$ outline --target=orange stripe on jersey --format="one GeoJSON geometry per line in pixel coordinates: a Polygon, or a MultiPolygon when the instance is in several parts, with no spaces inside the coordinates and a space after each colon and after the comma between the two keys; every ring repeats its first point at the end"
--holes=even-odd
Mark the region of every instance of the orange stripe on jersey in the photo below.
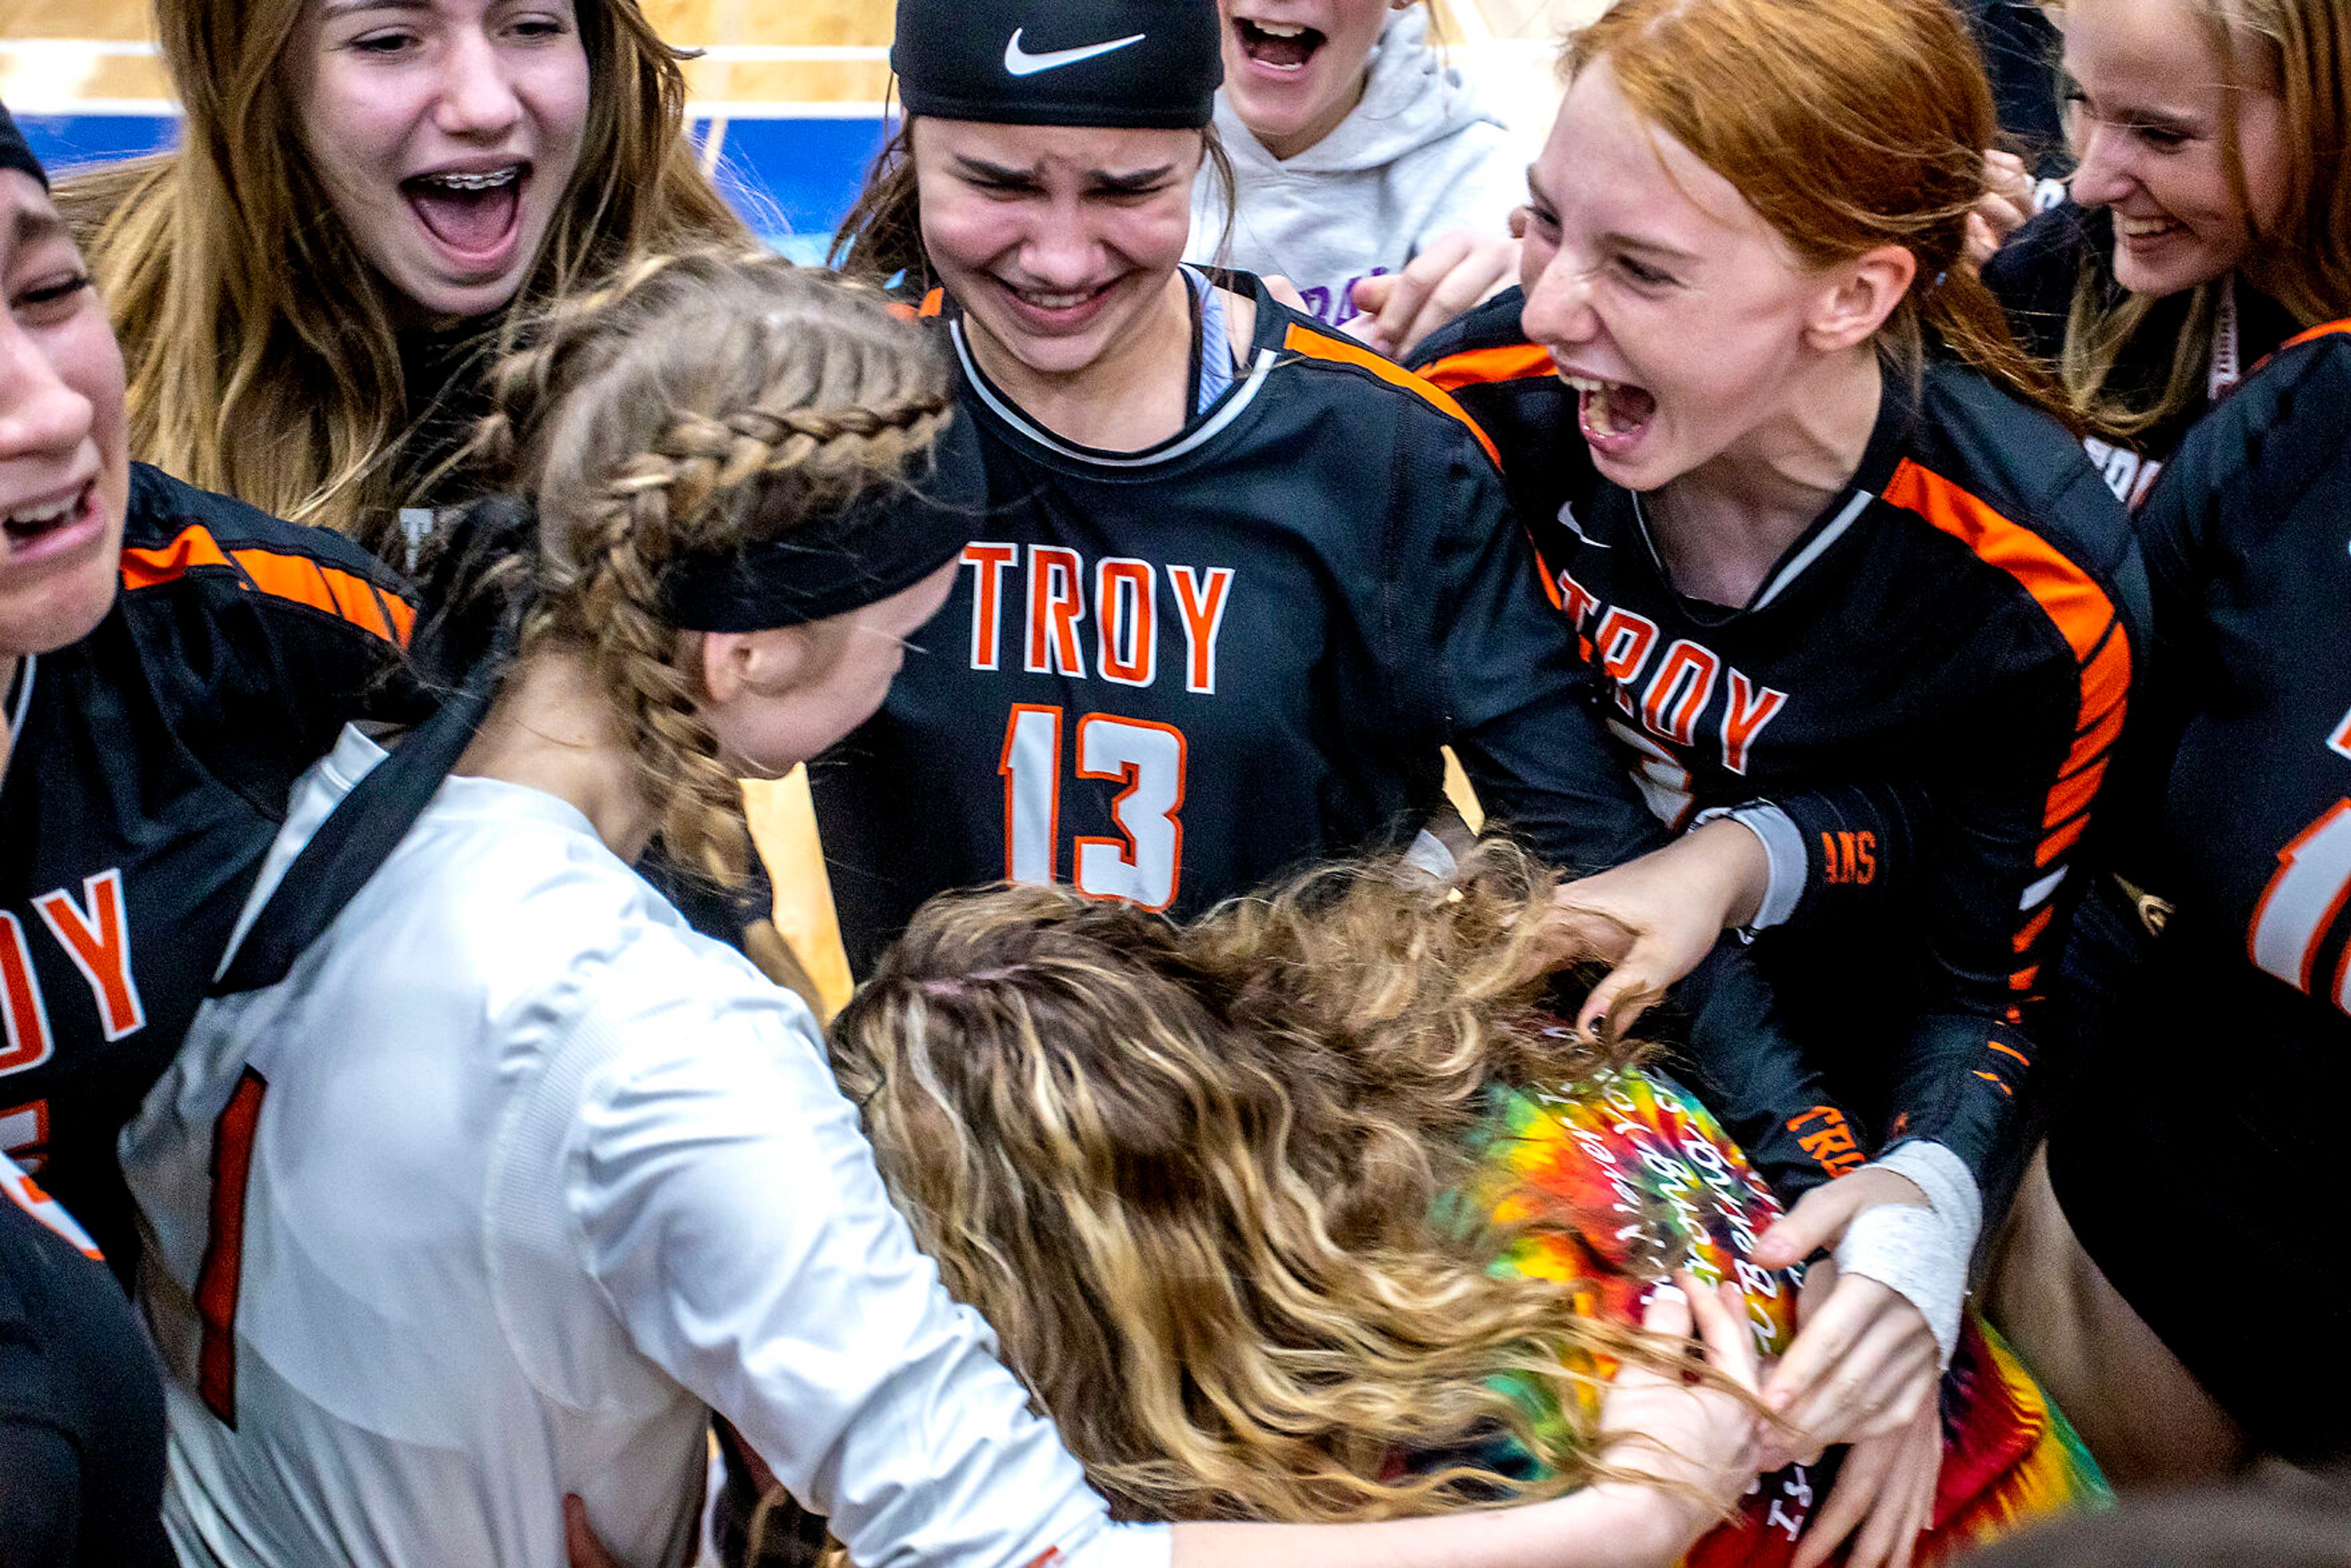
{"type": "Polygon", "coordinates": [[[1289,351],[1328,361],[1354,365],[1370,371],[1384,381],[1417,396],[1468,428],[1499,468],[1500,454],[1491,440],[1450,394],[1440,390],[1420,377],[1353,341],[1329,337],[1293,322],[1286,331],[1283,347],[1289,351]]]}
{"type": "MultiPolygon", "coordinates": [[[[2048,831],[2036,849],[2035,864],[2046,868],[2076,842],[2087,825],[2086,810],[2105,775],[2104,752],[2122,726],[2132,672],[2131,652],[2114,602],[2092,576],[2044,538],[2006,517],[1959,485],[1905,458],[1885,486],[1884,500],[1906,508],[1964,544],[1980,559],[2007,573],[2026,591],[2064,637],[2078,663],[2075,736],[2044,803],[2043,824],[2048,831]]],[[[2017,952],[2027,952],[2038,933],[2029,920],[2018,936],[2017,952]]],[[[2011,977],[2011,988],[2029,989],[2036,965],[2011,977]]]]}
{"type": "Polygon", "coordinates": [[[943,314],[945,298],[943,287],[934,287],[924,296],[916,314],[922,318],[935,318],[943,314]]]}
{"type": "Polygon", "coordinates": [[[121,553],[120,569],[124,589],[135,590],[156,586],[174,580],[193,566],[230,566],[229,560],[209,531],[198,526],[188,526],[166,546],[155,549],[125,549],[121,553]]]}
{"type": "Polygon", "coordinates": [[[152,588],[176,580],[194,567],[217,566],[236,569],[247,587],[270,596],[305,604],[347,622],[395,644],[404,645],[413,626],[414,610],[396,596],[381,593],[363,577],[306,557],[254,548],[225,552],[215,538],[201,525],[189,525],[166,546],[154,549],[125,549],[121,556],[121,578],[127,591],[152,588]]]}
{"type": "Polygon", "coordinates": [[[2086,572],[2038,535],[2007,518],[1962,486],[1905,458],[1885,487],[1884,500],[1916,512],[1937,528],[1959,539],[1982,559],[2006,572],[2023,586],[2066,638],[2079,662],[2092,659],[2116,620],[2116,610],[2105,592],[2086,572]]]}
{"type": "Polygon", "coordinates": [[[2053,829],[2087,809],[2104,779],[2106,770],[2105,759],[2102,758],[2060,782],[2050,793],[2044,813],[2043,829],[2053,829]]]}
{"type": "Polygon", "coordinates": [[[2036,941],[2051,922],[2054,913],[2054,904],[2044,903],[2041,910],[2015,935],[2012,945],[2015,952],[2021,956],[2036,941]]]}
{"type": "Polygon", "coordinates": [[[2322,324],[2291,338],[2282,346],[2280,351],[2332,335],[2351,334],[2351,319],[2322,324]]]}
{"type": "Polygon", "coordinates": [[[2011,1058],[2029,1068],[2031,1064],[2030,1059],[2022,1052],[1996,1040],[1992,1040],[1986,1042],[1988,1049],[2011,1058]]]}
{"type": "Polygon", "coordinates": [[[1466,386],[1486,384],[1555,374],[1555,367],[1547,349],[1531,343],[1461,351],[1435,361],[1420,372],[1426,381],[1444,391],[1452,392],[1466,386]]]}

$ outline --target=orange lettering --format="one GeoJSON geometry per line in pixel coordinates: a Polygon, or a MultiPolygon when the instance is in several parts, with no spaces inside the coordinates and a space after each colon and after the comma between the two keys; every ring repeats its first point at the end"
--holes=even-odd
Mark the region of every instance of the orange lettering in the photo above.
{"type": "Polygon", "coordinates": [[[1743,775],[1747,770],[1749,750],[1755,737],[1785,704],[1787,693],[1766,687],[1757,688],[1743,673],[1734,668],[1729,671],[1729,694],[1721,728],[1724,764],[1731,772],[1743,775]]]}
{"type": "Polygon", "coordinates": [[[1720,670],[1720,660],[1710,651],[1686,639],[1677,641],[1668,650],[1650,682],[1643,707],[1644,721],[1652,733],[1683,747],[1692,744],[1697,719],[1712,695],[1720,670]]]}
{"type": "Polygon", "coordinates": [[[1203,575],[1187,566],[1170,565],[1166,568],[1177,599],[1187,643],[1186,690],[1212,695],[1216,689],[1217,641],[1234,576],[1233,569],[1226,567],[1210,568],[1203,575]]]}
{"type": "Polygon", "coordinates": [[[1583,624],[1598,610],[1598,601],[1595,596],[1579,583],[1568,572],[1562,570],[1558,576],[1562,610],[1572,624],[1580,630],[1583,624]]]}
{"type": "Polygon", "coordinates": [[[993,671],[998,667],[1002,612],[1002,586],[1005,573],[1018,560],[1019,546],[1008,543],[974,542],[964,548],[962,563],[974,569],[975,575],[970,668],[993,671]]]}
{"type": "Polygon", "coordinates": [[[84,879],[89,908],[86,915],[62,888],[37,897],[33,904],[48,929],[68,954],[90,987],[101,1013],[105,1039],[110,1041],[139,1030],[145,1023],[143,1007],[131,970],[122,879],[118,868],[84,879]]]}
{"type": "Polygon", "coordinates": [[[1097,564],[1095,600],[1098,643],[1096,670],[1104,680],[1134,685],[1149,685],[1155,677],[1155,576],[1150,564],[1139,559],[1107,558],[1097,564]]]}
{"type": "Polygon", "coordinates": [[[1084,617],[1082,561],[1077,551],[1062,546],[1029,546],[1028,603],[1029,625],[1025,667],[1030,673],[1064,674],[1082,678],[1086,674],[1075,625],[1084,617]]]}
{"type": "Polygon", "coordinates": [[[21,923],[15,915],[0,911],[0,1029],[5,1029],[5,1050],[0,1050],[0,1073],[22,1071],[48,1061],[54,1048],[37,975],[33,969],[21,923]]]}

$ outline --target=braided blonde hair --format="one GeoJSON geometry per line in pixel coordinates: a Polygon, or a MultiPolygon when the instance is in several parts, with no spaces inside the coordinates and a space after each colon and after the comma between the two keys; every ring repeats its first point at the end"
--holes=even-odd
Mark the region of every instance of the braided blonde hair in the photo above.
{"type": "Polygon", "coordinates": [[[555,309],[492,375],[494,408],[475,437],[475,453],[513,475],[539,507],[537,558],[496,562],[460,593],[528,591],[518,655],[556,645],[582,653],[622,718],[647,798],[663,805],[661,833],[680,863],[726,883],[740,877],[747,852],[739,789],[697,706],[692,639],[663,619],[657,580],[675,558],[768,539],[879,486],[909,483],[950,415],[946,369],[928,333],[893,316],[880,293],[761,252],[702,252],[645,259],[555,309]]]}

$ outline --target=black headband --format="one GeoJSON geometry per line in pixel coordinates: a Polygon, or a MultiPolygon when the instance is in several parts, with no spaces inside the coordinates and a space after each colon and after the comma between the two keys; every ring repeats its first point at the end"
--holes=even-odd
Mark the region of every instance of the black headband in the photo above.
{"type": "Polygon", "coordinates": [[[4,104],[0,104],[0,169],[16,169],[28,174],[47,189],[48,180],[45,171],[4,104]]]}
{"type": "MultiPolygon", "coordinates": [[[[459,584],[478,573],[482,557],[537,551],[538,520],[528,502],[501,496],[475,503],[455,519],[424,599],[437,610],[419,630],[412,653],[428,677],[452,683],[435,713],[414,729],[340,802],[293,861],[207,994],[230,995],[277,985],[383,864],[421,816],[486,719],[516,652],[528,597],[474,606],[455,603],[459,584]]],[[[936,469],[924,482],[754,548],[674,563],[659,578],[665,619],[683,629],[719,632],[760,630],[813,622],[873,603],[916,583],[955,557],[972,538],[987,508],[978,441],[971,421],[956,417],[935,444],[936,469]]]]}
{"type": "Polygon", "coordinates": [[[865,607],[911,587],[956,557],[973,538],[987,512],[986,483],[977,431],[968,417],[953,418],[934,446],[935,470],[913,485],[880,490],[831,517],[794,528],[779,537],[726,552],[686,557],[664,566],[659,577],[662,618],[679,629],[719,632],[751,632],[812,622],[865,607]]]}
{"type": "Polygon", "coordinates": [[[1222,72],[1219,16],[1215,0],[899,0],[891,60],[909,114],[993,123],[1122,128],[1198,128],[1209,124],[1222,72]]]}

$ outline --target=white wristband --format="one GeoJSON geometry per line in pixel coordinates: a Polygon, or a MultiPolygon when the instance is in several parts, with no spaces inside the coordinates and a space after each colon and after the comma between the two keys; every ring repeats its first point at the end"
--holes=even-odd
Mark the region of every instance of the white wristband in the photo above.
{"type": "Polygon", "coordinates": [[[1970,1258],[1980,1225],[1981,1199],[1971,1172],[1946,1145],[1915,1139],[1871,1162],[1915,1182],[1931,1207],[1895,1203],[1865,1208],[1853,1219],[1834,1255],[1841,1274],[1858,1274],[1886,1285],[1912,1302],[1926,1319],[1938,1347],[1938,1364],[1947,1367],[1956,1347],[1970,1258]]]}

